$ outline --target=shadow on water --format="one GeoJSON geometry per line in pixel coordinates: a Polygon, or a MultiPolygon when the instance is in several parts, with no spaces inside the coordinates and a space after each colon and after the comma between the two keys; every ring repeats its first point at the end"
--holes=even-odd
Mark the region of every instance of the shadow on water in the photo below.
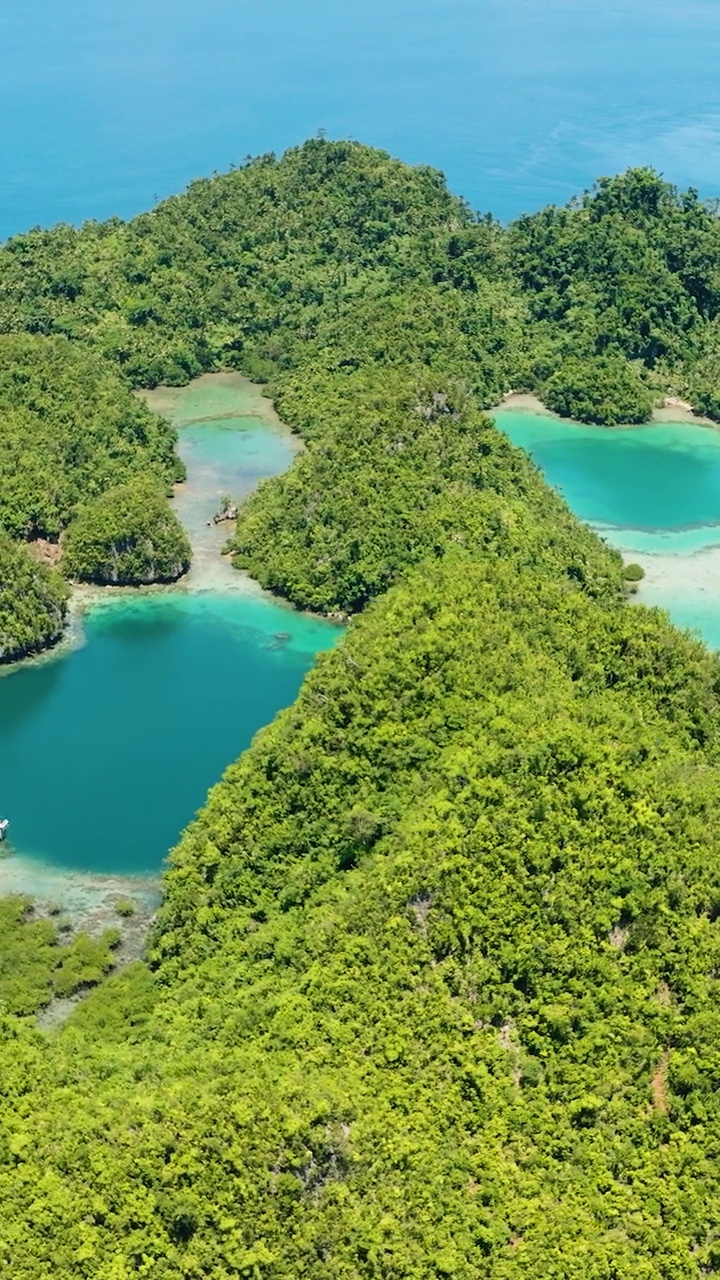
{"type": "MultiPolygon", "coordinates": [[[[60,659],[53,658],[35,662],[30,665],[9,670],[0,675],[0,697],[2,736],[7,737],[13,735],[20,725],[30,724],[34,716],[42,716],[44,706],[53,698],[54,690],[64,675],[60,659]]],[[[4,799],[0,791],[0,809],[4,799]]]]}

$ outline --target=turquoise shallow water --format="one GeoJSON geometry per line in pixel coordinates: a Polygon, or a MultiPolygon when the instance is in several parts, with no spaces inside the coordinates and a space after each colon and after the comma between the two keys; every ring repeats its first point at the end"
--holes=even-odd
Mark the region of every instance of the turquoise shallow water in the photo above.
{"type": "Polygon", "coordinates": [[[655,604],[667,609],[676,625],[696,633],[713,649],[720,650],[720,608],[718,604],[719,592],[714,591],[708,597],[691,589],[686,592],[673,592],[671,596],[665,591],[649,591],[644,594],[644,603],[651,605],[655,604]]]}
{"type": "Polygon", "coordinates": [[[288,469],[299,444],[287,431],[276,430],[252,417],[240,416],[218,421],[195,423],[180,429],[181,453],[193,477],[193,485],[180,490],[175,499],[176,513],[191,534],[194,551],[190,580],[191,587],[199,582],[219,590],[237,588],[239,575],[218,557],[234,526],[229,523],[212,524],[212,517],[221,507],[224,494],[238,501],[267,477],[288,469]]]}
{"type": "Polygon", "coordinates": [[[573,424],[548,415],[510,410],[498,410],[494,419],[514,443],[529,452],[550,484],[561,491],[571,509],[629,558],[639,558],[648,574],[638,597],[645,603],[664,607],[679,626],[697,631],[710,646],[720,649],[720,563],[716,553],[720,543],[720,431],[688,423],[668,423],[618,430],[573,424]]]}
{"type": "Polygon", "coordinates": [[[297,450],[296,440],[287,432],[275,431],[256,419],[248,416],[235,416],[215,421],[194,423],[181,429],[182,455],[196,477],[203,476],[201,491],[196,498],[180,490],[175,503],[183,519],[208,520],[217,508],[215,496],[226,492],[238,499],[256,487],[261,480],[286,469],[297,450]]]}
{"type": "Polygon", "coordinates": [[[619,544],[645,551],[687,554],[720,543],[720,432],[690,423],[667,423],[616,430],[569,423],[548,415],[501,410],[494,417],[511,440],[531,454],[552,486],[560,490],[573,511],[619,544]]]}
{"type": "Polygon", "coordinates": [[[3,176],[0,237],[36,224],[133,214],[194,178],[242,161],[245,154],[285,149],[324,127],[333,136],[350,136],[387,148],[410,162],[439,165],[474,206],[506,218],[571,196],[599,176],[635,164],[654,164],[672,180],[718,194],[720,112],[714,75],[720,41],[720,5],[709,0],[602,0],[429,0],[297,1],[191,0],[34,0],[5,0],[0,15],[0,170],[3,176]]]}
{"type": "Polygon", "coordinates": [[[279,421],[270,401],[264,398],[259,387],[235,373],[202,375],[184,388],[174,389],[161,388],[141,393],[151,410],[171,417],[179,433],[178,449],[184,461],[190,483],[179,487],[174,498],[175,511],[189,534],[193,549],[193,562],[187,585],[192,589],[239,590],[240,576],[220,557],[233,526],[226,521],[214,525],[213,518],[227,498],[236,503],[256,488],[265,478],[287,471],[302,443],[279,421]]]}

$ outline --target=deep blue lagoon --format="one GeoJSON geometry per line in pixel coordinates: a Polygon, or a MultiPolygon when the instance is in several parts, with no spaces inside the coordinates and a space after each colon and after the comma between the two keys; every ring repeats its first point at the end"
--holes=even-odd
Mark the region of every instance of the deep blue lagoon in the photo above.
{"type": "MultiPolygon", "coordinates": [[[[188,482],[175,497],[176,507],[194,546],[193,570],[183,584],[171,590],[92,593],[82,624],[83,644],[0,673],[0,815],[11,819],[10,846],[17,856],[0,860],[0,896],[11,887],[40,893],[52,867],[102,877],[154,873],[227,765],[248,746],[254,734],[294,699],[318,652],[334,646],[342,632],[322,619],[298,613],[265,595],[219,556],[230,526],[211,522],[226,487],[238,499],[264,477],[287,469],[298,446],[257,390],[236,375],[204,376],[186,388],[148,393],[149,404],[170,413],[180,430],[180,451],[187,464],[188,482]]],[[[54,885],[50,897],[66,892],[54,885]]]]}

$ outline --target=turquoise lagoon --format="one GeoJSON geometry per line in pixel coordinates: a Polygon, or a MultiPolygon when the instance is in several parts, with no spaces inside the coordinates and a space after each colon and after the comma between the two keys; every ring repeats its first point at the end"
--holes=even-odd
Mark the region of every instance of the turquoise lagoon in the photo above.
{"type": "Polygon", "coordinates": [[[0,680],[0,769],[2,810],[10,817],[13,848],[20,853],[76,871],[109,874],[157,873],[163,858],[227,765],[247,747],[254,733],[293,700],[317,650],[327,646],[337,633],[321,622],[291,613],[259,597],[206,592],[125,597],[93,609],[84,621],[85,645],[61,657],[22,668],[0,680]]]}
{"type": "Polygon", "coordinates": [[[567,422],[554,416],[523,411],[501,410],[494,417],[513,443],[530,453],[552,486],[562,492],[571,509],[585,521],[613,533],[612,540],[623,546],[643,551],[691,552],[720,541],[720,431],[690,423],[660,423],[632,428],[610,429],[567,422]]]}
{"type": "Polygon", "coordinates": [[[531,455],[551,485],[561,492],[571,509],[627,557],[641,562],[647,574],[638,598],[645,603],[666,607],[677,624],[698,631],[710,646],[720,649],[720,430],[693,422],[665,422],[619,429],[586,426],[562,420],[550,414],[506,408],[492,415],[511,440],[531,455]]]}
{"type": "Polygon", "coordinates": [[[192,574],[180,589],[103,594],[77,622],[81,642],[63,653],[7,671],[0,680],[0,811],[11,819],[12,857],[0,860],[0,892],[19,887],[41,893],[53,869],[104,876],[157,874],[165,856],[227,765],[247,747],[255,733],[293,700],[318,651],[331,647],[342,632],[323,620],[298,613],[274,601],[219,557],[230,525],[207,526],[223,492],[239,497],[265,476],[287,469],[298,446],[256,390],[237,377],[206,378],[181,392],[171,392],[168,407],[180,428],[180,450],[187,464],[189,482],[177,493],[177,509],[190,534],[195,554],[192,574]]]}

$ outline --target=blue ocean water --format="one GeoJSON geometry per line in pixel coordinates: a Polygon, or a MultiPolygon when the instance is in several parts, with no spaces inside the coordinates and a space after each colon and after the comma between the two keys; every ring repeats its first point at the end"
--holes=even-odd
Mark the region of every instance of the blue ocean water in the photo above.
{"type": "Polygon", "coordinates": [[[712,74],[720,46],[720,4],[715,0],[602,0],[345,0],[266,0],[261,4],[238,0],[49,0],[7,0],[0,12],[0,238],[33,225],[132,214],[197,177],[242,161],[243,156],[294,145],[321,128],[386,148],[408,161],[430,163],[446,170],[452,186],[475,206],[504,218],[567,198],[603,174],[637,163],[652,163],[678,184],[693,184],[709,196],[720,192],[720,103],[712,74]]]}

